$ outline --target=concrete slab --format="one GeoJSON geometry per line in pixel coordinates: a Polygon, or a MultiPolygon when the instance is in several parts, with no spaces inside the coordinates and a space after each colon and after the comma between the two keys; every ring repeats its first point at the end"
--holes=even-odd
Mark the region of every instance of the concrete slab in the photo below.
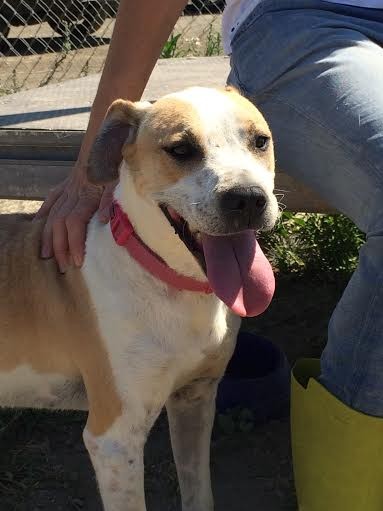
{"type": "MultiPolygon", "coordinates": [[[[23,129],[64,130],[85,130],[87,125],[90,111],[96,92],[100,78],[99,74],[50,85],[5,96],[0,99],[0,129],[8,129],[12,128],[23,129]]],[[[224,85],[229,71],[229,59],[225,57],[190,57],[188,58],[166,59],[158,61],[143,96],[147,100],[153,100],[163,95],[192,85],[219,86],[224,85]]]]}

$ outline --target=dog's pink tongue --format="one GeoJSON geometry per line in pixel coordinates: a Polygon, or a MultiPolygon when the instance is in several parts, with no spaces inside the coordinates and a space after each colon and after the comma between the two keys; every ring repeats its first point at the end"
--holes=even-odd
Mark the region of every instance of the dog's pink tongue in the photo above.
{"type": "Polygon", "coordinates": [[[202,242],[207,269],[207,276],[211,287],[216,295],[230,308],[237,314],[241,316],[255,316],[264,312],[270,303],[274,293],[275,287],[274,275],[270,264],[263,253],[255,237],[254,231],[249,230],[238,234],[227,236],[212,236],[202,233],[202,242]]]}

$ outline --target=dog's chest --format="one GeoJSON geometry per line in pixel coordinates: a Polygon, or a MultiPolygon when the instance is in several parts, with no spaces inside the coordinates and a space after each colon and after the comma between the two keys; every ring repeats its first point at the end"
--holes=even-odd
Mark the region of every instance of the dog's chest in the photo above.
{"type": "Polygon", "coordinates": [[[176,385],[203,366],[208,366],[210,359],[214,359],[223,351],[230,350],[233,339],[228,334],[225,306],[219,303],[209,303],[209,299],[197,304],[179,297],[172,300],[164,298],[154,303],[137,297],[131,307],[121,307],[116,305],[107,314],[105,310],[99,313],[100,331],[107,348],[113,370],[117,379],[130,380],[131,376],[147,382],[156,381],[163,385],[165,379],[171,384],[176,385]]]}
{"type": "Polygon", "coordinates": [[[226,361],[226,353],[231,353],[238,323],[228,312],[226,306],[213,295],[202,295],[194,293],[171,290],[160,283],[153,282],[152,278],[133,261],[125,269],[117,257],[109,267],[109,272],[95,270],[99,263],[95,259],[89,258],[84,266],[83,271],[95,309],[101,335],[105,343],[117,385],[123,393],[127,387],[134,385],[137,381],[144,382],[150,386],[160,385],[171,389],[187,380],[189,374],[198,376],[198,367],[205,368],[209,366],[209,360],[217,360],[222,356],[226,361]]]}

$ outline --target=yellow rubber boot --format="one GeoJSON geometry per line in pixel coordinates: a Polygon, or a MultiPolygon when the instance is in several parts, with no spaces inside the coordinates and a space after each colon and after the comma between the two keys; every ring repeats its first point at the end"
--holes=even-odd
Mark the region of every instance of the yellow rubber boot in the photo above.
{"type": "Polygon", "coordinates": [[[292,381],[291,416],[293,461],[295,480],[299,507],[299,511],[383,511],[383,418],[377,418],[360,413],[345,405],[331,394],[316,380],[320,372],[319,360],[305,359],[298,362],[293,370],[292,381]]]}

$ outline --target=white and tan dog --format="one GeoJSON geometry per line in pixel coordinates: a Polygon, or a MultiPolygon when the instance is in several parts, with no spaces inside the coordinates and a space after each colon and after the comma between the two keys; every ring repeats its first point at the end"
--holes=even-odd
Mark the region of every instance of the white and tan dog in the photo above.
{"type": "Polygon", "coordinates": [[[0,406],[90,410],[83,437],[95,469],[105,511],[144,511],[143,449],[149,430],[163,407],[167,407],[184,511],[209,511],[213,509],[209,469],[209,449],[216,389],[232,354],[241,316],[258,314],[268,306],[274,288],[270,270],[255,240],[254,230],[271,228],[277,217],[277,203],[273,194],[274,160],[270,130],[258,109],[232,89],[191,88],[162,98],[153,105],[119,100],[109,110],[90,158],[89,178],[100,184],[121,176],[115,195],[115,213],[111,225],[102,225],[94,217],[88,228],[85,260],[81,270],[71,269],[64,275],[58,273],[54,262],[38,258],[41,226],[15,215],[1,218],[0,313],[0,406]]]}

